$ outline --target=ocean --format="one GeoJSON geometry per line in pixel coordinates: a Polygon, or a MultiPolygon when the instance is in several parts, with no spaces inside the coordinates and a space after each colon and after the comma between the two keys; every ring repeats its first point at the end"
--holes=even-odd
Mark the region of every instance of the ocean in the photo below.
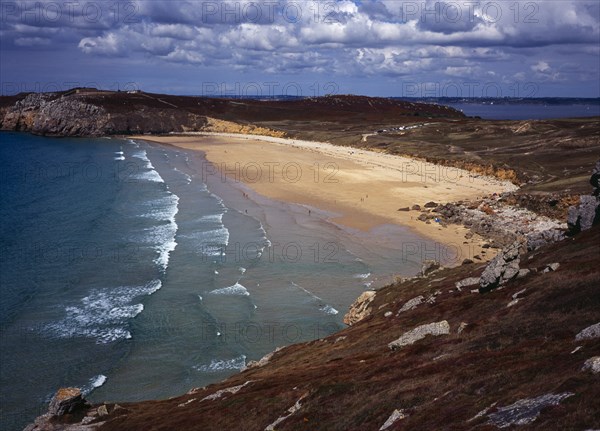
{"type": "Polygon", "coordinates": [[[327,221],[327,215],[296,205],[266,199],[239,185],[206,175],[204,154],[127,139],[51,138],[2,131],[0,145],[0,429],[17,431],[47,409],[47,403],[59,387],[79,386],[90,401],[130,401],[171,397],[219,381],[278,347],[323,337],[343,328],[342,317],[351,303],[366,289],[387,284],[397,274],[408,276],[416,274],[425,255],[401,251],[421,249],[434,254],[437,246],[400,227],[384,226],[368,235],[349,231],[327,221]]]}
{"type": "Polygon", "coordinates": [[[539,120],[586,117],[600,116],[600,104],[597,99],[587,102],[582,100],[578,103],[525,103],[527,102],[519,103],[515,102],[505,103],[500,98],[495,101],[485,103],[471,102],[451,102],[440,100],[438,103],[450,106],[461,111],[468,116],[478,116],[483,119],[496,120],[539,120]]]}

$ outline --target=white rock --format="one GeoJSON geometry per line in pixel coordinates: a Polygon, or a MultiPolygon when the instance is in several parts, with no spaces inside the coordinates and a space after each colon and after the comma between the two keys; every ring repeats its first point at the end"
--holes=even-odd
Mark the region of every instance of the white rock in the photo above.
{"type": "Polygon", "coordinates": [[[512,298],[515,299],[516,299],[527,290],[525,289],[523,289],[519,291],[512,295],[512,298]]]}
{"type": "Polygon", "coordinates": [[[450,327],[447,321],[446,320],[438,322],[434,322],[416,327],[412,330],[407,332],[396,340],[388,344],[389,349],[395,350],[414,343],[424,338],[428,335],[438,336],[441,335],[446,335],[450,333],[450,327]]]}
{"type": "Polygon", "coordinates": [[[579,332],[576,336],[576,340],[579,341],[587,339],[592,339],[599,338],[600,336],[600,322],[599,322],[588,327],[579,332]]]}
{"type": "Polygon", "coordinates": [[[424,302],[424,296],[420,295],[420,296],[413,298],[405,303],[400,309],[397,314],[399,314],[403,312],[415,309],[417,306],[424,302]]]}
{"type": "Polygon", "coordinates": [[[251,380],[250,380],[241,385],[236,386],[228,388],[222,389],[212,394],[205,397],[201,400],[201,402],[207,400],[213,400],[217,399],[226,394],[234,394],[236,393],[244,387],[252,382],[251,380]]]}
{"type": "Polygon", "coordinates": [[[550,263],[552,264],[548,264],[542,272],[545,273],[553,271],[556,271],[560,266],[560,264],[558,263],[550,263]]]}
{"type": "Polygon", "coordinates": [[[600,356],[596,356],[586,360],[582,368],[583,372],[584,371],[590,370],[593,374],[597,374],[600,373],[600,356]]]}
{"type": "Polygon", "coordinates": [[[298,411],[301,407],[301,402],[305,396],[302,396],[294,405],[287,410],[288,414],[286,415],[281,416],[278,418],[272,423],[265,428],[265,431],[275,431],[275,427],[298,411]]]}
{"type": "Polygon", "coordinates": [[[511,307],[517,304],[520,300],[521,299],[517,298],[511,301],[507,304],[507,308],[510,307],[511,307]]]}
{"type": "Polygon", "coordinates": [[[476,285],[480,284],[479,283],[479,278],[477,277],[469,277],[455,283],[455,285],[457,289],[461,289],[463,287],[468,287],[476,285]]]}
{"type": "Polygon", "coordinates": [[[385,430],[391,426],[398,420],[400,420],[405,418],[409,415],[406,415],[402,409],[398,410],[399,409],[395,409],[390,416],[386,421],[380,428],[379,431],[381,431],[385,430]]]}

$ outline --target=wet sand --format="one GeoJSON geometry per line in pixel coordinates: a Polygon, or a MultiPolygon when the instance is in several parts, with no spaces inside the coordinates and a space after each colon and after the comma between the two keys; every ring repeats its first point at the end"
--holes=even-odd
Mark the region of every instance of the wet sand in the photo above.
{"type": "Polygon", "coordinates": [[[203,151],[209,163],[201,167],[204,179],[245,185],[260,194],[272,199],[304,205],[308,214],[317,209],[326,211],[330,221],[359,235],[383,232],[388,225],[404,226],[436,243],[451,247],[458,251],[459,257],[448,263],[460,264],[463,258],[471,258],[475,255],[491,258],[494,254],[481,255],[482,238],[476,237],[465,239],[466,229],[458,226],[443,227],[434,221],[429,224],[417,220],[420,211],[398,211],[417,204],[422,207],[429,201],[442,203],[475,198],[514,189],[512,184],[487,177],[477,176],[460,169],[444,167],[403,157],[322,143],[249,135],[203,134],[204,135],[140,136],[134,138],[172,145],[185,149],[203,151]]]}

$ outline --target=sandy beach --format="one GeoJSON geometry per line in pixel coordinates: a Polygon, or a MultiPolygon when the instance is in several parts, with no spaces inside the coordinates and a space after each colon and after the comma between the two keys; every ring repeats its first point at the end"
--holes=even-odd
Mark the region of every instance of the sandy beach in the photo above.
{"type": "Polygon", "coordinates": [[[137,136],[132,138],[172,145],[188,150],[203,151],[210,164],[202,167],[203,177],[213,176],[230,183],[243,183],[258,193],[272,199],[305,205],[308,213],[312,208],[328,211],[330,221],[348,229],[368,232],[379,227],[391,224],[409,227],[413,231],[434,241],[460,250],[460,258],[481,255],[484,259],[493,257],[492,253],[481,254],[482,239],[478,237],[466,238],[467,229],[457,226],[444,227],[433,220],[430,224],[417,220],[420,211],[399,210],[418,204],[422,207],[429,202],[443,203],[475,198],[516,189],[513,184],[488,177],[476,176],[466,171],[382,153],[322,143],[253,135],[204,133],[196,134],[165,136],[137,136]]]}

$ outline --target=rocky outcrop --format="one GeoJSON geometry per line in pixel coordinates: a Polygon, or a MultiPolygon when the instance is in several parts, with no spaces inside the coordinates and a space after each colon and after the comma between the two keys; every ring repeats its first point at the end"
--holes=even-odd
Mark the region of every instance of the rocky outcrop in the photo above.
{"type": "Polygon", "coordinates": [[[478,285],[479,283],[480,278],[476,277],[469,277],[455,283],[456,289],[460,290],[464,287],[468,287],[478,285]]]}
{"type": "Polygon", "coordinates": [[[79,388],[60,388],[50,402],[48,413],[52,416],[61,416],[72,413],[85,407],[86,403],[79,388]]]}
{"type": "Polygon", "coordinates": [[[348,312],[343,319],[344,323],[350,326],[362,320],[371,314],[370,303],[374,300],[376,293],[375,291],[364,291],[351,306],[348,312]]]}
{"type": "Polygon", "coordinates": [[[256,361],[249,361],[246,365],[246,369],[257,368],[259,368],[267,364],[272,358],[275,353],[279,352],[282,348],[283,347],[278,347],[273,351],[263,356],[260,360],[256,361]]]}
{"type": "Polygon", "coordinates": [[[207,117],[178,109],[176,105],[166,103],[154,106],[143,103],[148,99],[154,103],[153,97],[140,95],[140,101],[118,100],[126,96],[120,93],[100,92],[74,92],[63,93],[30,93],[13,105],[3,108],[0,117],[0,129],[31,132],[35,134],[55,136],[97,136],[138,133],[164,133],[202,130],[207,124],[207,117]]]}
{"type": "Polygon", "coordinates": [[[435,336],[446,335],[450,334],[450,327],[448,322],[446,320],[438,322],[434,322],[416,327],[412,330],[407,332],[397,339],[388,344],[388,347],[392,350],[396,350],[409,345],[413,344],[429,335],[435,336]]]}
{"type": "Polygon", "coordinates": [[[425,260],[422,265],[422,266],[420,274],[423,278],[424,277],[436,271],[441,268],[441,266],[439,262],[435,260],[425,260]]]}
{"type": "Polygon", "coordinates": [[[590,183],[594,189],[593,195],[596,196],[600,196],[600,160],[598,160],[592,172],[592,176],[590,178],[590,183]]]}
{"type": "Polygon", "coordinates": [[[287,410],[287,414],[283,415],[278,418],[272,423],[268,425],[265,429],[265,431],[275,431],[277,426],[281,423],[300,410],[302,406],[301,401],[307,396],[305,395],[298,399],[294,405],[287,410]]]}
{"type": "Polygon", "coordinates": [[[80,99],[71,97],[63,97],[56,93],[47,93],[43,94],[31,93],[8,109],[0,123],[3,130],[10,130],[29,131],[35,133],[45,135],[78,136],[97,136],[107,133],[111,128],[110,117],[104,109],[95,105],[87,103],[80,99]]]}
{"type": "Polygon", "coordinates": [[[250,380],[251,381],[247,381],[243,384],[234,386],[219,390],[216,392],[203,398],[200,402],[207,400],[209,400],[213,401],[218,399],[224,396],[225,395],[238,393],[239,391],[251,383],[253,382],[250,380]]]}
{"type": "Polygon", "coordinates": [[[572,233],[576,233],[590,229],[594,225],[600,222],[600,197],[596,196],[584,196],[586,195],[580,197],[580,204],[577,206],[573,206],[569,208],[568,216],[568,220],[567,220],[569,228],[572,233]]]}
{"type": "Polygon", "coordinates": [[[90,406],[84,398],[79,388],[61,388],[56,393],[50,402],[48,412],[37,418],[34,423],[27,426],[23,431],[91,431],[96,429],[103,423],[99,421],[100,416],[99,411],[102,408],[107,409],[106,406],[101,406],[97,409],[90,410],[90,406]]]}
{"type": "Polygon", "coordinates": [[[521,243],[516,241],[505,249],[493,259],[485,268],[479,280],[480,289],[479,290],[481,293],[486,292],[506,283],[508,281],[516,277],[519,273],[520,256],[521,243]]]}
{"type": "Polygon", "coordinates": [[[565,237],[566,224],[554,219],[540,215],[530,210],[508,204],[504,202],[508,195],[484,199],[477,203],[450,203],[436,207],[431,214],[421,214],[419,220],[427,220],[434,217],[434,214],[440,217],[444,223],[462,224],[474,233],[489,239],[494,247],[506,247],[518,239],[526,242],[528,250],[534,250],[544,245],[558,241],[565,237]]]}
{"type": "Polygon", "coordinates": [[[600,322],[595,324],[594,324],[587,327],[579,332],[575,337],[576,341],[586,340],[591,339],[600,338],[600,322]]]}
{"type": "Polygon", "coordinates": [[[535,421],[540,414],[541,410],[546,407],[558,405],[565,399],[575,394],[566,392],[558,394],[547,394],[534,398],[519,400],[513,404],[503,407],[498,407],[496,412],[488,414],[489,424],[494,425],[499,428],[506,428],[513,425],[526,425],[535,421]]]}
{"type": "Polygon", "coordinates": [[[423,295],[419,295],[418,297],[413,298],[405,303],[400,309],[399,308],[398,314],[414,309],[425,301],[425,299],[423,295]]]}
{"type": "Polygon", "coordinates": [[[403,409],[397,410],[399,409],[395,409],[390,416],[386,421],[379,429],[379,431],[383,431],[387,429],[393,425],[393,424],[399,420],[405,419],[408,415],[405,413],[403,409]]]}
{"type": "Polygon", "coordinates": [[[591,195],[584,195],[580,197],[580,201],[578,205],[569,207],[568,216],[567,222],[571,233],[573,234],[590,229],[592,226],[600,223],[600,188],[599,184],[600,180],[600,159],[596,164],[590,179],[590,183],[594,189],[591,195]]]}
{"type": "Polygon", "coordinates": [[[590,371],[594,374],[596,374],[600,373],[600,356],[595,356],[586,360],[582,368],[582,371],[590,371]]]}

